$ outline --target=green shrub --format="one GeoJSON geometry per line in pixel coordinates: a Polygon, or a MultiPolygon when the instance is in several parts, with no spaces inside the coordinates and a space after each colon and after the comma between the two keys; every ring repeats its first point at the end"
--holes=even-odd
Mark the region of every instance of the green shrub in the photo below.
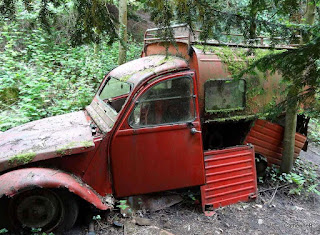
{"type": "MultiPolygon", "coordinates": [[[[58,44],[55,43],[55,38],[58,37],[59,31],[55,31],[51,35],[39,28],[27,29],[23,28],[22,22],[12,22],[6,19],[0,19],[0,49],[0,68],[0,117],[0,130],[4,131],[15,126],[26,122],[82,109],[89,104],[93,97],[98,86],[106,73],[117,66],[118,50],[118,42],[108,46],[107,41],[98,45],[84,45],[73,48],[67,40],[63,41],[58,44]]],[[[131,41],[128,48],[128,61],[140,56],[142,47],[141,44],[131,41]]]]}
{"type": "MultiPolygon", "coordinates": [[[[292,194],[308,196],[311,194],[315,194],[320,195],[320,191],[318,189],[320,184],[317,173],[318,166],[306,160],[296,159],[294,166],[292,170],[289,174],[284,173],[280,173],[279,168],[273,166],[267,168],[267,182],[268,180],[272,183],[280,183],[289,185],[288,190],[289,188],[288,194],[292,194]]],[[[261,177],[259,180],[260,183],[265,183],[261,177]]]]}
{"type": "Polygon", "coordinates": [[[320,145],[320,119],[319,119],[314,118],[310,119],[308,132],[308,139],[312,142],[318,145],[320,145]]]}

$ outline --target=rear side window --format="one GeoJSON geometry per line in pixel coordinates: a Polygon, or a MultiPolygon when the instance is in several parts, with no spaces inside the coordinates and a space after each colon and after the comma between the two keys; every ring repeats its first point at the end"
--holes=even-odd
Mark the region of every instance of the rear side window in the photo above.
{"type": "Polygon", "coordinates": [[[225,112],[230,111],[241,110],[245,108],[245,97],[246,85],[245,80],[239,79],[241,80],[221,79],[217,79],[213,80],[210,80],[206,82],[204,86],[205,88],[205,112],[225,112]]]}
{"type": "Polygon", "coordinates": [[[135,127],[140,127],[152,125],[158,125],[191,121],[195,119],[195,111],[194,94],[193,81],[191,77],[180,77],[160,82],[153,86],[148,90],[139,98],[129,119],[130,126],[135,127]]]}

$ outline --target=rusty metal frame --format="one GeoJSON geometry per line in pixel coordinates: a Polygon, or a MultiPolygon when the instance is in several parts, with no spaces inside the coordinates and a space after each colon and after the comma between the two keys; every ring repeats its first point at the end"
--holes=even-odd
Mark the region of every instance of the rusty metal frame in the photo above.
{"type": "MultiPolygon", "coordinates": [[[[188,46],[195,44],[209,45],[216,46],[240,47],[245,48],[250,48],[273,49],[280,50],[287,49],[287,50],[294,49],[300,45],[296,44],[282,45],[277,45],[273,46],[264,44],[264,40],[270,38],[263,36],[257,36],[257,38],[250,40],[256,41],[260,41],[260,45],[255,45],[248,43],[239,43],[221,42],[216,40],[212,40],[204,41],[199,40],[199,34],[202,30],[193,30],[191,33],[191,30],[187,24],[180,24],[176,25],[169,26],[174,30],[174,39],[177,41],[183,41],[187,40],[188,46]],[[175,35],[175,30],[178,28],[186,28],[188,31],[188,35],[175,35]]],[[[154,29],[149,29],[145,31],[144,38],[144,51],[146,54],[146,47],[150,44],[155,43],[162,42],[163,38],[155,37],[157,35],[150,32],[156,32],[164,28],[152,28],[154,29]]],[[[237,37],[243,37],[243,34],[238,34],[222,33],[223,35],[227,35],[237,37]]],[[[282,37],[275,37],[274,39],[278,40],[282,40],[282,37]]]]}

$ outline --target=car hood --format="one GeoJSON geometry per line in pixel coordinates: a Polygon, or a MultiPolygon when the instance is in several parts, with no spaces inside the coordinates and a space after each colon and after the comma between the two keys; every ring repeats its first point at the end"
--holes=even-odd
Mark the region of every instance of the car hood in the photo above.
{"type": "Polygon", "coordinates": [[[95,145],[93,139],[90,126],[83,111],[66,114],[47,118],[31,122],[11,129],[5,132],[0,133],[0,171],[28,163],[52,158],[62,156],[86,152],[94,149],[95,145]]]}

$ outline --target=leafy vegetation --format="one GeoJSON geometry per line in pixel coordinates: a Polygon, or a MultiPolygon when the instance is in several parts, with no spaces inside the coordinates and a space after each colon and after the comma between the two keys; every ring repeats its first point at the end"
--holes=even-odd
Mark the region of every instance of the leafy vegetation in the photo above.
{"type": "MultiPolygon", "coordinates": [[[[257,34],[269,38],[267,44],[274,46],[278,44],[286,45],[291,44],[306,44],[295,50],[282,51],[282,53],[274,54],[264,57],[254,63],[250,67],[251,71],[257,68],[262,71],[276,71],[282,74],[284,80],[288,83],[287,88],[292,92],[288,92],[286,105],[299,102],[305,102],[309,97],[313,97],[319,90],[320,85],[319,66],[320,31],[319,16],[316,10],[320,3],[318,0],[311,0],[299,1],[295,0],[275,1],[265,0],[255,1],[251,0],[231,1],[217,1],[203,0],[199,1],[189,0],[175,0],[171,1],[148,1],[146,4],[151,13],[154,20],[159,26],[167,26],[172,22],[183,23],[187,23],[191,29],[201,29],[200,38],[204,41],[211,39],[215,39],[224,42],[230,41],[222,32],[234,33],[242,35],[241,41],[253,45],[260,44],[261,38],[257,38],[257,34]]],[[[164,39],[172,37],[173,33],[171,28],[164,27],[160,34],[164,39]]],[[[237,70],[242,69],[238,65],[237,70]]],[[[249,72],[249,69],[242,74],[249,72]]]]}
{"type": "Polygon", "coordinates": [[[92,219],[96,221],[97,221],[101,220],[101,216],[99,215],[95,215],[95,217],[94,215],[92,219]]]}
{"type": "MultiPolygon", "coordinates": [[[[4,131],[17,125],[42,118],[79,110],[88,105],[94,94],[104,75],[113,68],[117,66],[118,50],[118,42],[108,45],[108,37],[98,45],[93,43],[76,47],[72,47],[70,41],[61,36],[64,32],[52,30],[51,34],[37,26],[29,27],[24,27],[30,23],[29,16],[22,12],[20,12],[16,21],[12,21],[6,18],[0,18],[0,49],[0,68],[0,113],[0,130],[4,131]]],[[[128,60],[141,56],[141,45],[131,40],[128,50],[128,60]]]]}
{"type": "Polygon", "coordinates": [[[117,207],[123,210],[127,209],[129,206],[127,204],[127,200],[119,200],[119,205],[117,205],[117,207]]]}
{"type": "Polygon", "coordinates": [[[314,118],[310,120],[309,127],[309,132],[308,136],[309,140],[318,145],[320,145],[320,120],[315,118],[314,118]]]}
{"type": "Polygon", "coordinates": [[[4,234],[8,232],[8,230],[4,228],[2,229],[0,229],[0,234],[4,234]]]}
{"type": "Polygon", "coordinates": [[[260,183],[279,184],[279,181],[283,185],[288,187],[287,194],[293,194],[297,195],[308,196],[314,194],[320,195],[319,187],[320,183],[317,173],[318,166],[308,161],[304,161],[297,159],[293,168],[291,172],[287,174],[285,173],[280,173],[280,169],[276,167],[272,166],[267,168],[267,174],[264,180],[261,176],[259,180],[260,183]]]}

